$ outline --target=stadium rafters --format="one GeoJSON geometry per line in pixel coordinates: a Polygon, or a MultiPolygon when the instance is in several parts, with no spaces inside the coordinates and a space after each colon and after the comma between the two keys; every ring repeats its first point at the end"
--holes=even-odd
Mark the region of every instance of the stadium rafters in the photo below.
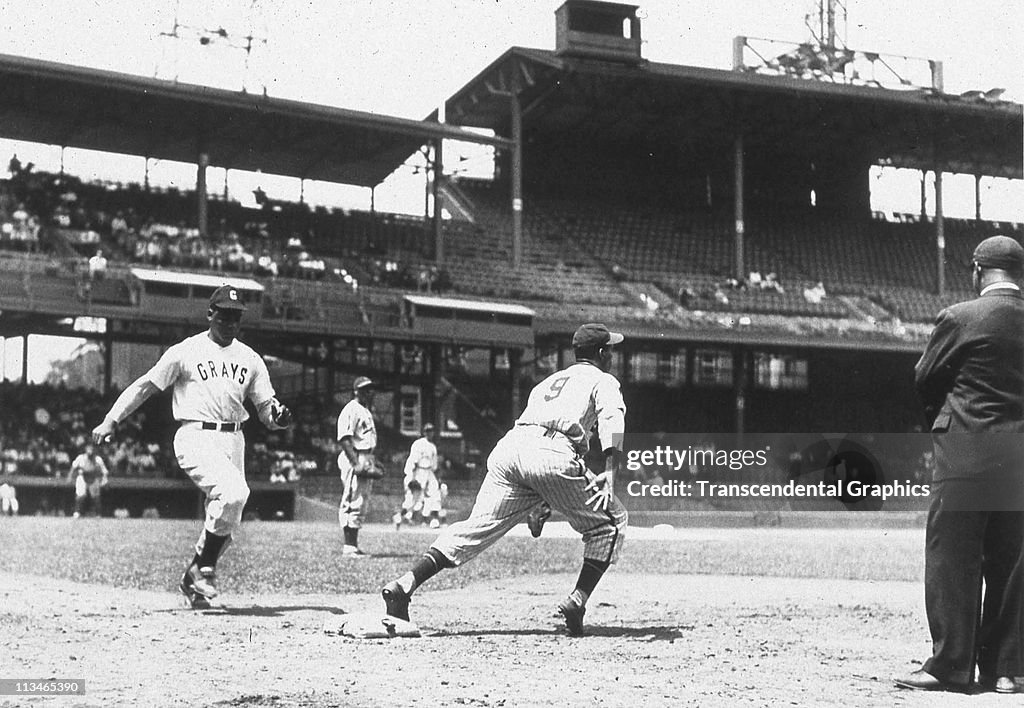
{"type": "Polygon", "coordinates": [[[262,172],[374,188],[423,145],[446,139],[503,147],[509,141],[452,126],[171,81],[0,54],[0,135],[8,138],[196,164],[201,153],[207,155],[208,166],[262,172]]]}

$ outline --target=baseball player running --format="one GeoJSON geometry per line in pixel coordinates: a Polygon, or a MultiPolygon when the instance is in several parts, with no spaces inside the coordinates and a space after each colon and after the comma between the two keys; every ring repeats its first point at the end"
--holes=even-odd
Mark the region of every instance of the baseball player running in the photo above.
{"type": "Polygon", "coordinates": [[[583,566],[574,590],[557,606],[571,635],[581,636],[587,601],[609,565],[615,561],[622,545],[628,514],[613,492],[614,474],[620,463],[625,407],[616,378],[608,373],[614,345],[624,340],[621,334],[610,332],[604,324],[584,324],[575,333],[572,341],[576,363],[544,379],[531,391],[526,408],[513,427],[497,444],[487,460],[487,471],[469,518],[445,529],[411,570],[381,589],[387,614],[407,621],[410,596],[422,583],[443,569],[458,566],[474,558],[519,523],[542,501],[566,516],[572,527],[584,537],[583,566]],[[582,462],[595,425],[604,458],[604,469],[596,474],[588,471],[582,462]]]}
{"type": "Polygon", "coordinates": [[[401,509],[394,521],[397,530],[403,521],[412,523],[418,512],[424,519],[429,518],[430,528],[440,528],[441,494],[440,485],[436,475],[438,460],[437,448],[434,442],[436,435],[436,427],[431,423],[426,423],[422,428],[423,435],[412,444],[404,469],[404,481],[405,495],[401,509]]]}
{"type": "Polygon", "coordinates": [[[360,558],[370,556],[358,547],[358,536],[372,491],[374,479],[382,477],[382,470],[377,464],[374,453],[377,442],[377,434],[371,408],[374,396],[374,383],[368,377],[360,376],[353,381],[354,398],[342,408],[337,421],[337,436],[341,449],[337,460],[344,489],[339,507],[338,518],[344,534],[343,557],[360,558]]]}
{"type": "Polygon", "coordinates": [[[245,306],[234,287],[224,284],[211,295],[207,316],[209,329],[171,346],[153,367],[123,391],[99,425],[91,433],[96,444],[109,440],[116,426],[156,393],[173,386],[172,411],[180,426],[174,437],[174,449],[179,465],[206,495],[206,519],[191,561],[178,586],[192,609],[209,609],[209,600],[218,595],[215,569],[218,558],[239,526],[249,493],[244,474],[244,437],[241,428],[248,415],[243,402],[250,398],[263,424],[274,431],[290,426],[291,412],[276,399],[265,362],[255,351],[237,339],[245,306]]]}

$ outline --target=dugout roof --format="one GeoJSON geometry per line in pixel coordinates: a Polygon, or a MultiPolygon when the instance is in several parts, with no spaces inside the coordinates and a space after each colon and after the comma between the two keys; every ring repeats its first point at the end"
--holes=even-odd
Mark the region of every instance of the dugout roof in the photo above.
{"type": "Polygon", "coordinates": [[[712,141],[729,144],[736,127],[742,127],[747,146],[769,145],[776,150],[799,149],[810,143],[862,145],[872,160],[898,166],[1017,178],[1024,177],[1022,165],[1024,117],[1020,103],[966,97],[915,87],[901,90],[642,61],[634,64],[559,56],[553,51],[512,47],[445,103],[449,123],[490,129],[505,135],[510,121],[510,92],[519,88],[523,113],[524,140],[593,135],[595,142],[613,145],[663,141],[682,150],[712,141]]]}
{"type": "Polygon", "coordinates": [[[423,145],[439,137],[500,146],[508,142],[457,127],[320,105],[0,54],[0,135],[8,138],[196,164],[201,147],[208,153],[211,166],[372,187],[380,183],[423,145]]]}

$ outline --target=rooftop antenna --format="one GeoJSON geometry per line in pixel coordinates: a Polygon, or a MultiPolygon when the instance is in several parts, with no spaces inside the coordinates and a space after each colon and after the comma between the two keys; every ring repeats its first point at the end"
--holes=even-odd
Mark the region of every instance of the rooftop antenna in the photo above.
{"type": "MultiPolygon", "coordinates": [[[[248,32],[243,35],[238,35],[222,26],[214,28],[186,24],[180,21],[180,0],[175,0],[174,18],[171,31],[160,32],[158,36],[176,40],[197,40],[200,47],[207,47],[216,44],[244,52],[243,68],[242,91],[247,92],[247,84],[251,68],[251,61],[254,50],[261,45],[265,47],[268,43],[267,38],[256,34],[254,27],[258,0],[251,0],[248,9],[248,32]]],[[[179,54],[185,44],[179,41],[174,43],[172,80],[177,81],[179,77],[179,54]]],[[[267,93],[266,84],[257,77],[257,81],[264,95],[267,93]]],[[[160,67],[158,63],[154,75],[159,77],[160,67]]]]}

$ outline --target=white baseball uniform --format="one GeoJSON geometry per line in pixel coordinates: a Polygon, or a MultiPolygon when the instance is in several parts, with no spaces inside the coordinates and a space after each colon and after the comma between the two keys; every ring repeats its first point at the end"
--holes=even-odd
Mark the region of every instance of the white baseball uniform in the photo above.
{"type": "Polygon", "coordinates": [[[89,455],[84,452],[75,457],[71,465],[71,473],[74,477],[75,493],[75,510],[78,515],[84,510],[84,504],[89,497],[93,500],[93,508],[95,513],[100,514],[101,493],[102,485],[106,482],[108,475],[108,470],[102,457],[96,454],[89,455]]]}
{"type": "Polygon", "coordinates": [[[585,503],[592,493],[585,491],[587,481],[583,460],[595,424],[602,450],[620,445],[624,424],[625,405],[616,378],[590,363],[580,362],[547,377],[532,389],[526,408],[514,426],[498,443],[487,459],[487,472],[469,518],[447,528],[432,545],[457,566],[472,559],[525,519],[531,509],[542,500],[566,516],[572,527],[583,536],[585,558],[614,563],[623,543],[628,514],[620,501],[613,496],[606,510],[595,511],[585,503]]]}
{"type": "MultiPolygon", "coordinates": [[[[353,398],[340,412],[337,422],[337,441],[350,436],[358,458],[363,466],[374,465],[373,453],[377,443],[377,435],[372,412],[359,402],[357,398],[353,398]]],[[[369,497],[372,492],[373,480],[363,477],[359,477],[343,449],[338,456],[338,464],[344,489],[338,512],[339,523],[342,527],[361,528],[369,497]]]]}
{"type": "Polygon", "coordinates": [[[402,504],[402,509],[410,518],[412,513],[419,512],[426,516],[441,510],[440,486],[436,474],[438,463],[438,455],[436,445],[424,436],[413,442],[409,456],[405,463],[403,484],[405,489],[405,497],[402,504]],[[421,486],[418,491],[411,490],[408,485],[413,479],[421,486]]]}
{"type": "Polygon", "coordinates": [[[0,483],[0,512],[6,515],[17,515],[19,512],[19,503],[16,496],[16,492],[15,488],[6,482],[0,483]]]}
{"type": "MultiPolygon", "coordinates": [[[[220,536],[230,536],[239,525],[249,492],[244,473],[244,437],[240,425],[249,417],[243,403],[247,397],[257,408],[275,395],[265,362],[253,349],[236,339],[222,347],[211,339],[207,331],[189,337],[168,349],[144,378],[161,390],[173,385],[172,414],[181,424],[174,438],[174,449],[179,465],[207,496],[205,530],[220,536]]],[[[199,535],[197,554],[202,550],[203,534],[199,535]]]]}

